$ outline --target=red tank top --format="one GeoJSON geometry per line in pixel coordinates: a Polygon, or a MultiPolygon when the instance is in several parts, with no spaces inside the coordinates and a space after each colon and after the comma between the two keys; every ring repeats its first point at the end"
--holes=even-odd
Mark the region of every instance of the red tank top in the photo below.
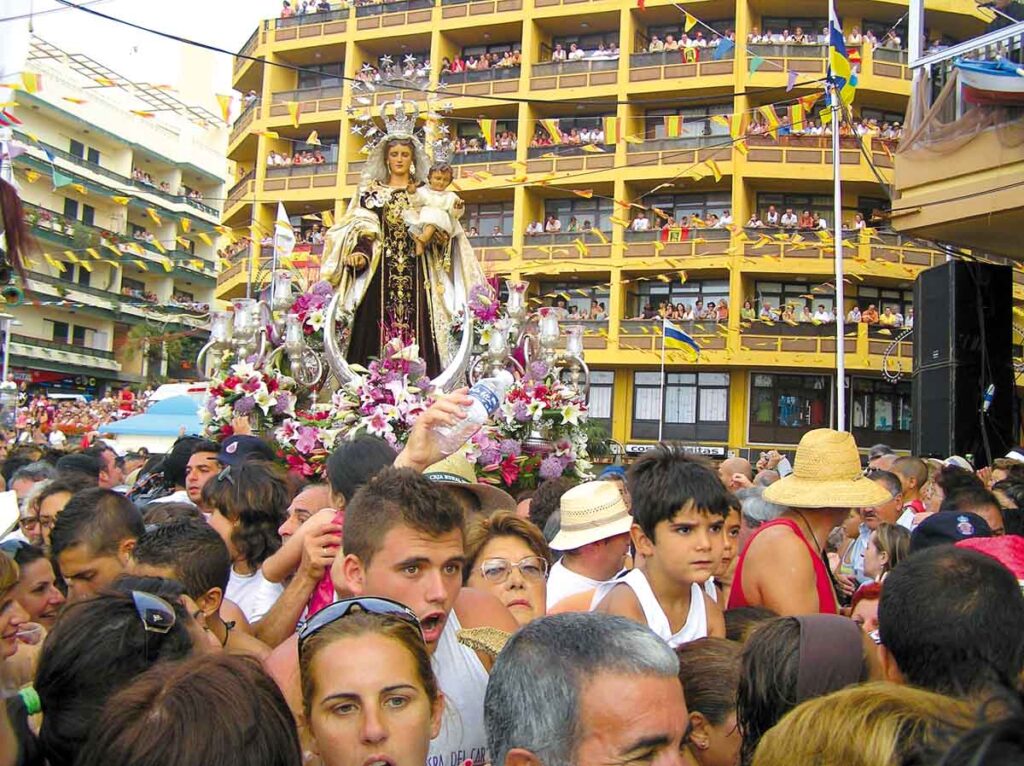
{"type": "Polygon", "coordinates": [[[838,610],[831,579],[820,554],[805,537],[800,527],[790,519],[778,519],[762,525],[750,539],[740,556],[734,576],[728,604],[729,609],[751,605],[743,590],[742,579],[746,553],[755,538],[765,530],[774,526],[785,526],[793,531],[806,546],[810,554],[814,570],[819,604],[818,611],[823,614],[837,614],[838,610]]]}

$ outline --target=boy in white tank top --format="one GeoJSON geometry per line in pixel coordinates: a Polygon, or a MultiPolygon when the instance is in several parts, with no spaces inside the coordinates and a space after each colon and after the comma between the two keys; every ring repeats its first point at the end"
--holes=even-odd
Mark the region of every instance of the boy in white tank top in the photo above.
{"type": "Polygon", "coordinates": [[[707,462],[664,444],[644,454],[631,468],[628,481],[634,520],[631,532],[634,545],[644,562],[643,566],[598,589],[594,601],[596,611],[624,616],[644,624],[674,647],[707,636],[725,637],[723,613],[702,588],[720,563],[724,545],[724,524],[729,511],[729,495],[716,473],[707,462]]]}

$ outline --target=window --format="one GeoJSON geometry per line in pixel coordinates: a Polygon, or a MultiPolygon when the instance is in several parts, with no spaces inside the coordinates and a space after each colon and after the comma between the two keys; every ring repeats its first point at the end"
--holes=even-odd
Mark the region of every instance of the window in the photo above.
{"type": "Polygon", "coordinates": [[[614,380],[614,371],[601,371],[591,370],[590,383],[588,400],[589,416],[591,420],[597,421],[606,427],[606,430],[610,428],[613,406],[614,380]]]}
{"type": "Polygon", "coordinates": [[[812,313],[816,311],[819,305],[823,305],[827,311],[832,312],[834,304],[834,293],[814,291],[821,282],[755,282],[756,307],[759,311],[766,303],[777,309],[787,306],[793,306],[798,315],[806,304],[812,313]]]}
{"type": "Polygon", "coordinates": [[[72,139],[71,138],[69,146],[69,153],[76,157],[84,159],[86,155],[85,152],[85,145],[76,140],[72,139]]]}
{"type": "Polygon", "coordinates": [[[88,162],[98,165],[100,164],[100,153],[98,149],[92,148],[88,148],[87,153],[87,158],[88,162]]]}
{"type": "Polygon", "coordinates": [[[638,292],[630,295],[631,316],[635,317],[640,315],[647,304],[656,309],[663,301],[675,305],[681,303],[692,309],[699,299],[705,306],[712,301],[717,305],[723,299],[728,301],[729,291],[729,280],[705,280],[701,281],[673,282],[669,283],[655,282],[638,282],[638,292]]]}
{"type": "Polygon", "coordinates": [[[749,428],[749,441],[753,443],[784,444],[796,444],[806,431],[829,426],[831,417],[832,378],[828,376],[785,374],[751,373],[751,388],[749,428]]]}
{"type": "Polygon", "coordinates": [[[67,343],[70,327],[68,323],[64,322],[50,320],[46,320],[51,324],[51,338],[54,342],[67,343]]]}
{"type": "Polygon", "coordinates": [[[585,35],[577,35],[557,36],[552,38],[552,49],[559,43],[567,52],[572,44],[585,51],[595,50],[603,43],[606,47],[613,42],[618,45],[620,35],[618,29],[605,32],[596,33],[585,35]]]}
{"type": "Polygon", "coordinates": [[[867,445],[882,442],[898,448],[909,449],[911,433],[911,383],[907,381],[892,384],[882,380],[876,380],[854,377],[851,382],[850,395],[850,412],[852,432],[859,443],[867,445]]]}
{"type": "Polygon", "coordinates": [[[577,283],[557,282],[540,282],[540,297],[545,305],[554,305],[558,299],[566,300],[566,309],[572,311],[573,306],[579,314],[589,313],[591,309],[591,303],[594,299],[603,305],[606,313],[610,302],[610,293],[607,285],[598,286],[577,283]]]}
{"type": "MultiPolygon", "coordinates": [[[[696,215],[705,221],[711,213],[720,216],[731,208],[731,194],[727,192],[706,194],[685,194],[654,196],[648,198],[644,201],[650,206],[657,208],[678,221],[685,217],[696,215]]],[[[657,218],[652,221],[652,225],[659,225],[665,221],[655,214],[657,218]]]]}
{"type": "Polygon", "coordinates": [[[861,309],[865,309],[870,304],[875,304],[880,314],[887,308],[891,308],[894,313],[899,313],[906,317],[909,309],[913,306],[913,290],[906,290],[882,288],[860,285],[856,292],[856,302],[861,309]]]}
{"type": "Polygon", "coordinates": [[[122,292],[129,291],[140,294],[146,292],[146,286],[144,282],[139,280],[133,279],[129,277],[122,277],[122,292]]]}
{"type": "Polygon", "coordinates": [[[481,236],[491,236],[494,232],[496,227],[505,236],[512,235],[514,210],[512,202],[504,202],[500,203],[474,203],[466,205],[465,219],[465,226],[467,230],[475,227],[481,236]]]}
{"type": "Polygon", "coordinates": [[[474,57],[479,56],[485,53],[503,53],[507,51],[511,52],[520,48],[520,42],[511,42],[509,43],[497,43],[485,45],[476,45],[464,47],[461,52],[461,58],[466,59],[472,56],[474,57]]]}
{"type": "Polygon", "coordinates": [[[603,198],[593,198],[591,199],[561,199],[547,200],[545,204],[545,218],[553,215],[561,221],[563,233],[567,230],[570,219],[575,216],[581,230],[586,228],[586,222],[590,222],[593,228],[603,231],[611,231],[611,218],[614,214],[614,204],[612,200],[603,198]]]}
{"type": "Polygon", "coordinates": [[[667,439],[724,441],[727,437],[730,373],[706,372],[697,373],[681,372],[666,372],[663,402],[661,397],[661,372],[634,372],[633,421],[631,431],[632,438],[645,439],[656,439],[658,435],[659,407],[664,420],[662,436],[667,439]]]}
{"type": "Polygon", "coordinates": [[[304,65],[298,74],[298,81],[297,88],[301,90],[310,88],[325,87],[341,87],[344,81],[344,62],[335,62],[316,65],[304,65]]]}
{"type": "Polygon", "coordinates": [[[905,116],[903,112],[894,112],[886,110],[869,108],[865,107],[860,110],[862,119],[874,119],[880,126],[885,123],[902,123],[905,116]]]}
{"type": "Polygon", "coordinates": [[[78,201],[67,198],[64,199],[63,213],[66,218],[77,220],[79,206],[78,201]]]}
{"type": "Polygon", "coordinates": [[[91,273],[80,265],[75,268],[77,268],[77,272],[76,281],[78,285],[87,287],[90,286],[91,280],[91,273]]]}
{"type": "MultiPolygon", "coordinates": [[[[478,124],[474,122],[461,122],[456,125],[456,138],[466,138],[467,140],[471,138],[482,137],[482,133],[478,124]]],[[[498,120],[495,124],[495,135],[497,136],[505,132],[511,132],[515,134],[517,130],[517,121],[513,119],[509,120],[498,120]]]]}
{"type": "Polygon", "coordinates": [[[874,34],[880,44],[892,28],[905,44],[908,39],[907,25],[903,17],[894,27],[892,21],[879,21],[864,19],[861,32],[866,34],[869,31],[874,34]]]}
{"type": "MultiPolygon", "coordinates": [[[[651,25],[647,30],[648,41],[656,35],[663,41],[667,35],[672,35],[675,40],[679,40],[684,30],[683,24],[673,25],[651,25]]],[[[735,28],[735,19],[714,20],[702,19],[703,22],[724,37],[735,28]]],[[[688,33],[688,37],[694,37],[696,32],[700,30],[705,38],[710,39],[715,36],[703,24],[699,24],[688,33]]]]}
{"type": "Polygon", "coordinates": [[[94,225],[95,215],[95,208],[87,204],[82,206],[82,222],[88,225],[94,225]]]}
{"type": "Polygon", "coordinates": [[[683,116],[682,138],[719,137],[724,141],[728,139],[728,128],[719,121],[712,121],[711,117],[717,115],[731,115],[733,111],[732,105],[727,103],[668,109],[652,109],[645,112],[645,135],[647,139],[665,139],[666,135],[664,116],[683,116]]]}
{"type": "Polygon", "coordinates": [[[804,17],[763,17],[761,28],[763,33],[769,31],[777,33],[787,30],[795,34],[796,28],[800,28],[804,34],[813,35],[824,34],[824,29],[828,24],[828,19],[823,17],[818,18],[804,17]]]}
{"type": "MultiPolygon", "coordinates": [[[[768,193],[761,192],[757,194],[757,211],[763,218],[770,206],[774,205],[781,215],[790,207],[799,218],[806,209],[826,220],[830,227],[833,222],[833,196],[821,195],[768,193]]],[[[852,220],[857,209],[843,207],[844,220],[852,220]]]]}

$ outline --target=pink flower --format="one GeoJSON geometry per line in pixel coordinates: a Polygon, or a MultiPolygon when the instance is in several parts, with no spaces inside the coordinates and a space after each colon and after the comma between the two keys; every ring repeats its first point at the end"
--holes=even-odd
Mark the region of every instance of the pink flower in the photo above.
{"type": "Polygon", "coordinates": [[[316,448],[319,435],[317,428],[309,426],[301,426],[298,430],[298,437],[295,442],[295,448],[299,453],[306,454],[310,453],[316,448]]]}

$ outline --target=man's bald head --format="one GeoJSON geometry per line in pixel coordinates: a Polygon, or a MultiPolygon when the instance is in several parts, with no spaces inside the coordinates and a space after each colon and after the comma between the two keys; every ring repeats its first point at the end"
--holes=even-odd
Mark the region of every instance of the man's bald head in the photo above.
{"type": "Polygon", "coordinates": [[[899,458],[897,454],[892,453],[881,455],[869,461],[869,468],[885,471],[892,472],[894,465],[899,458]]]}
{"type": "Polygon", "coordinates": [[[753,477],[753,469],[749,461],[740,457],[730,457],[723,461],[719,467],[719,475],[722,482],[728,490],[734,491],[743,487],[748,486],[753,477]],[[734,478],[735,474],[740,474],[746,478],[748,484],[737,483],[734,478]]]}

